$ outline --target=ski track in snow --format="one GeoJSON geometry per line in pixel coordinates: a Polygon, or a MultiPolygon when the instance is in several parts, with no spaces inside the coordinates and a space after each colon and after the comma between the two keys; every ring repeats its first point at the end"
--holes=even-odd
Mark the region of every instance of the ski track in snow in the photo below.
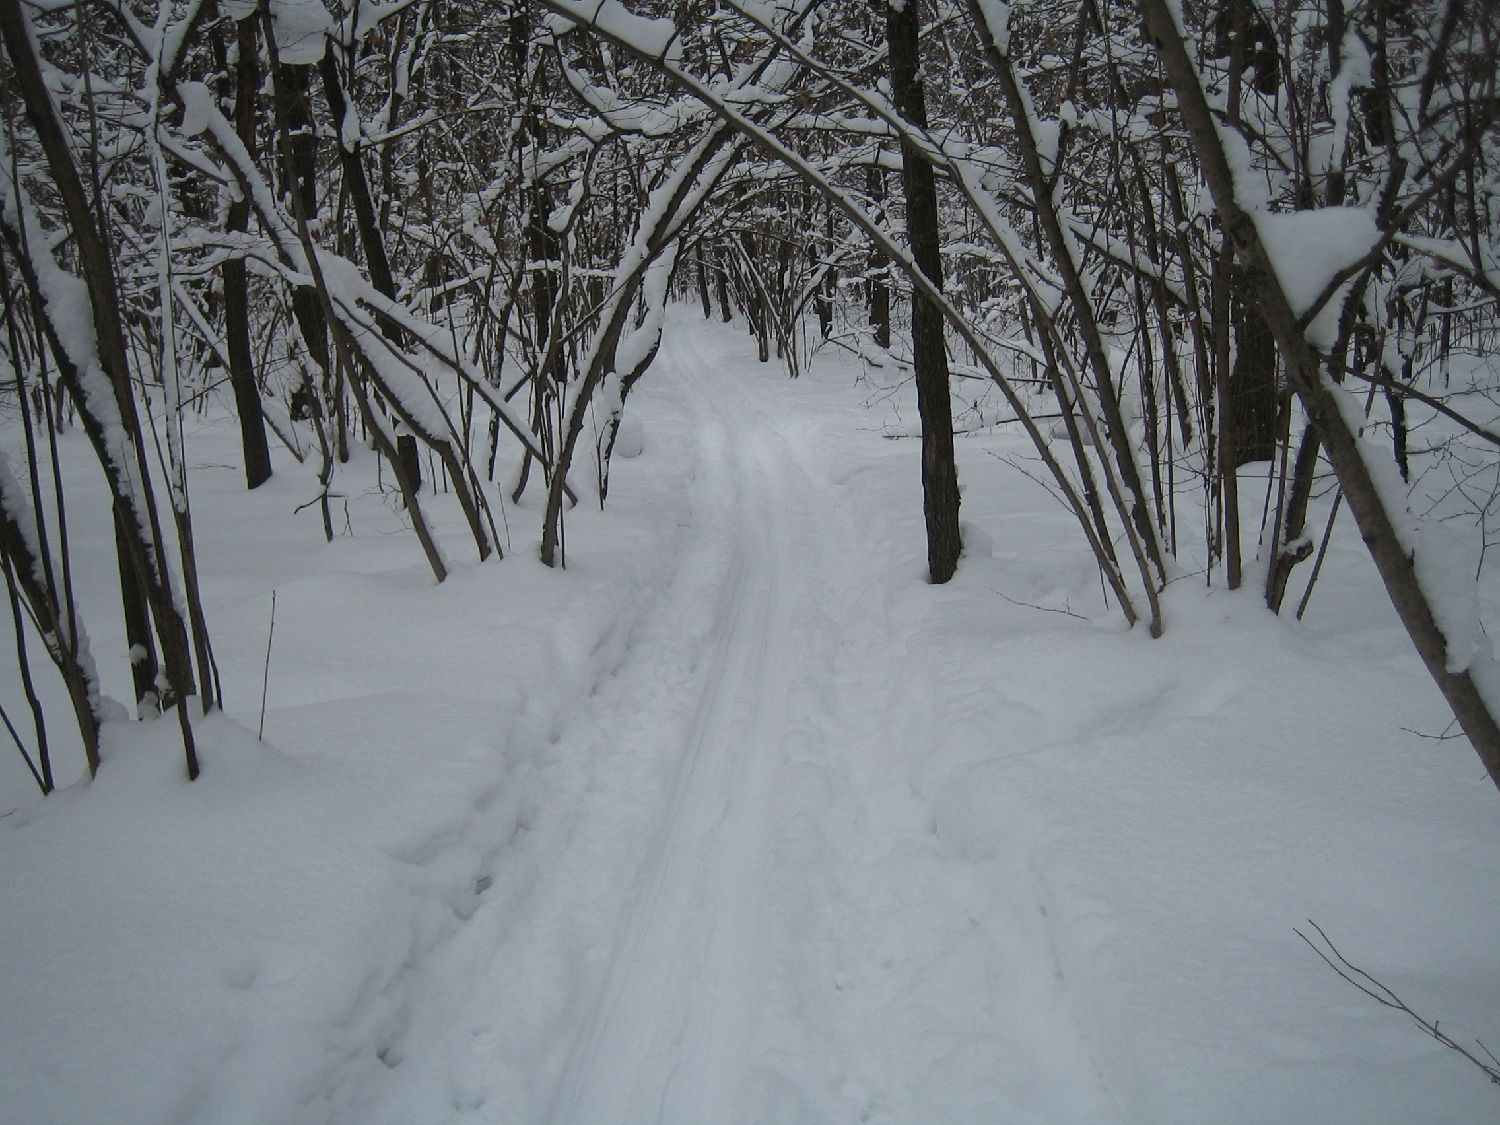
{"type": "MultiPolygon", "coordinates": [[[[571,1051],[552,1116],[556,1121],[729,1121],[743,1079],[765,984],[765,904],[771,792],[789,732],[803,719],[789,704],[805,650],[797,613],[812,601],[815,572],[799,567],[795,549],[816,517],[808,507],[808,477],[792,450],[729,380],[715,380],[715,396],[701,395],[694,404],[700,444],[699,472],[707,507],[729,518],[728,557],[709,671],[680,752],[664,822],[652,845],[639,890],[617,938],[598,999],[571,1051]]],[[[699,375],[713,367],[709,355],[676,352],[670,357],[680,376],[689,364],[699,375]]]]}
{"type": "MultiPolygon", "coordinates": [[[[974,871],[953,876],[930,806],[914,789],[908,763],[943,735],[944,692],[888,612],[889,573],[907,565],[884,555],[847,500],[817,412],[800,412],[783,373],[745,359],[742,336],[705,329],[668,333],[652,372],[652,408],[679,414],[666,432],[687,434],[688,448],[665,451],[690,467],[671,569],[641,614],[612,629],[591,696],[554,730],[525,786],[517,835],[492,855],[485,893],[399,970],[357,1025],[381,1015],[398,1031],[372,1058],[360,1051],[340,1061],[308,1118],[394,1122],[630,1123],[1038,1121],[1036,1088],[1046,1088],[1048,1110],[1070,1101],[1069,1121],[1107,1119],[1093,1066],[1053,985],[1053,951],[1035,925],[1038,900],[1023,870],[1009,887],[973,891],[974,871]],[[1019,926],[993,922],[999,902],[1020,901],[1019,926]]],[[[568,557],[581,574],[609,562],[581,538],[568,557]]]]}
{"type": "MultiPolygon", "coordinates": [[[[697,445],[692,541],[673,585],[610,690],[596,696],[597,720],[621,747],[662,739],[662,717],[647,703],[630,729],[629,685],[653,673],[674,622],[692,620],[707,581],[713,588],[712,630],[677,731],[669,793],[610,944],[601,978],[582,1011],[545,1118],[554,1123],[900,1121],[931,1113],[944,1120],[1046,1120],[1029,1100],[1038,1078],[1052,1090],[1050,1111],[1071,1100],[1071,1120],[1107,1118],[1094,1070],[1052,985],[1054,955],[1044,934],[1024,925],[1004,941],[975,922],[980,907],[945,881],[930,812],[898,765],[942,731],[941,694],[891,625],[878,587],[892,559],[871,559],[870,545],[820,457],[819,430],[798,414],[781,373],[748,366],[704,332],[670,333],[656,372],[686,404],[697,445]],[[955,1026],[933,1026],[934,1014],[949,1005],[972,1006],[955,1026]]],[[[1028,885],[1011,893],[1036,910],[1028,885]]]]}

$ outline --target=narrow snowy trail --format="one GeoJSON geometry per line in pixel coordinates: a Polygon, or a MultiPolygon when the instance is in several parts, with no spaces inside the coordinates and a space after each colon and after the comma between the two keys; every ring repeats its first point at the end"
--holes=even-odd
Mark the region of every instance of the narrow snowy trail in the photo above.
{"type": "MultiPolygon", "coordinates": [[[[1114,1120],[1061,993],[1025,854],[972,861],[940,834],[925,763],[952,739],[945,684],[918,623],[941,595],[921,581],[920,533],[892,535],[848,457],[848,442],[899,460],[903,480],[915,485],[910,451],[854,432],[846,382],[787,379],[779,368],[756,364],[739,332],[701,323],[670,325],[647,388],[633,401],[657,465],[618,465],[613,507],[652,514],[650,533],[672,543],[646,597],[582,649],[558,629],[567,660],[596,670],[590,691],[540,731],[532,764],[517,773],[520,810],[456,922],[437,909],[431,923],[439,932],[356,1015],[395,1028],[373,1057],[357,1050],[329,1082],[336,1119],[378,1122],[459,1121],[570,1125],[1114,1120]],[[675,490],[669,501],[650,491],[668,458],[675,490]]],[[[585,529],[569,542],[569,589],[585,588],[612,563],[612,542],[585,529]]]]}
{"type": "Polygon", "coordinates": [[[698,515],[718,522],[724,564],[708,671],[678,754],[666,812],[649,852],[638,890],[610,954],[605,981],[571,1051],[553,1111],[555,1121],[726,1121],[734,1118],[765,994],[767,967],[767,870],[772,843],[772,793],[789,742],[820,720],[808,695],[793,692],[798,681],[818,674],[808,660],[807,612],[820,601],[821,568],[803,566],[806,543],[817,534],[816,485],[794,447],[744,389],[715,370],[715,360],[691,336],[663,354],[666,378],[711,382],[688,398],[698,442],[698,515]]]}
{"type": "Polygon", "coordinates": [[[600,912],[585,922],[578,908],[558,916],[588,953],[567,1014],[555,1025],[566,1043],[536,1117],[559,1124],[1051,1120],[1060,1105],[1074,1122],[1113,1117],[1056,986],[1053,957],[1028,877],[1004,886],[953,860],[913,779],[944,727],[943,690],[888,600],[889,589],[925,590],[917,571],[883,553],[884,530],[861,525],[838,444],[850,425],[845,396],[747,360],[743,338],[720,329],[669,332],[652,377],[681,411],[693,475],[679,565],[612,676],[591,700],[594,760],[606,764],[578,838],[627,885],[589,900],[600,912]],[[617,821],[622,803],[636,808],[636,824],[617,821]]]}

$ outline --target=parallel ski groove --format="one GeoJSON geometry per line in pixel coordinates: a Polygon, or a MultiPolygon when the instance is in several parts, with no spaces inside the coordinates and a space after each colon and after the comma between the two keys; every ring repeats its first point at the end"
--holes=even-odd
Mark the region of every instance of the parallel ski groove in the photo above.
{"type": "MultiPolygon", "coordinates": [[[[797,576],[784,507],[795,500],[777,435],[736,428],[756,416],[710,396],[696,396],[701,472],[715,474],[710,494],[729,524],[730,550],[716,615],[718,633],[695,711],[682,745],[663,818],[643,867],[642,886],[618,932],[603,983],[568,1058],[550,1115],[554,1121],[727,1120],[745,1076],[764,985],[764,918],[770,796],[788,723],[786,701],[795,673],[787,656],[794,626],[789,590],[797,576]]],[[[702,356],[671,356],[680,369],[702,356]]]]}

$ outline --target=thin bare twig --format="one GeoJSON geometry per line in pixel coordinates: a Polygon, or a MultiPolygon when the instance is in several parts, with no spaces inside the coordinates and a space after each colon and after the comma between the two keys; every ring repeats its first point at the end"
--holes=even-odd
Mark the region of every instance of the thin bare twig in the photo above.
{"type": "MultiPolygon", "coordinates": [[[[1500,1065],[1491,1065],[1465,1048],[1441,1030],[1437,1021],[1428,1021],[1417,1013],[1385,985],[1347,960],[1317,923],[1308,918],[1308,925],[1312,927],[1327,949],[1327,953],[1298,928],[1293,931],[1331,968],[1344,980],[1383,1006],[1405,1013],[1426,1034],[1442,1045],[1457,1052],[1481,1070],[1493,1085],[1500,1086],[1500,1065]]],[[[1476,1038],[1475,1043],[1493,1061],[1495,1056],[1476,1038]]]]}
{"type": "Polygon", "coordinates": [[[269,676],[274,629],[276,602],[276,593],[274,588],[271,595],[270,617],[263,677],[262,693],[258,733],[258,742],[263,740],[269,676]]]}
{"type": "Polygon", "coordinates": [[[1045,612],[1059,614],[1087,622],[1088,618],[1067,608],[1048,607],[1015,599],[992,587],[991,591],[1004,600],[1019,607],[1029,608],[1045,612]]]}
{"type": "Polygon", "coordinates": [[[1456,720],[1450,722],[1440,733],[1434,734],[1403,726],[1398,729],[1420,738],[1439,742],[1459,739],[1465,737],[1461,731],[1455,729],[1457,725],[1456,720]]]}

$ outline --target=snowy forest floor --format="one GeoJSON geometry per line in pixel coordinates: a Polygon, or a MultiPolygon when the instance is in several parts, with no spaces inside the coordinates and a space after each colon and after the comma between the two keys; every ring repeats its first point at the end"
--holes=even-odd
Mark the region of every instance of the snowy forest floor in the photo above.
{"type": "MultiPolygon", "coordinates": [[[[1448,720],[1346,522],[1304,624],[1269,616],[1253,589],[1231,595],[1188,573],[1167,589],[1165,638],[1123,628],[1064,509],[1006,459],[1025,456],[1019,438],[1000,431],[959,440],[967,552],[954,583],[926,584],[916,446],[909,388],[878,393],[839,355],[819,355],[799,381],[755,360],[744,333],[679,312],[628,410],[642,425],[644,453],[616,461],[609,509],[570,515],[564,573],[535,562],[535,506],[507,511],[513,547],[503,563],[472,564],[458,513],[432,501],[456,573],[436,588],[366,454],[339,477],[351,533],[323,543],[308,472],[286,458],[262,490],[242,492],[230,418],[208,418],[190,435],[200,564],[229,709],[200,724],[203,778],[183,780],[173,722],[111,726],[102,773],[41,802],[17,760],[0,765],[0,1118],[8,1122],[1392,1122],[1493,1120],[1500,1096],[1463,1060],[1337,978],[1292,931],[1314,918],[1345,954],[1457,1039],[1500,1045],[1500,801],[1465,741],[1430,739],[1448,720]],[[263,743],[255,740],[271,591],[278,601],[263,743]]],[[[90,543],[80,566],[86,604],[109,605],[113,540],[99,488],[71,516],[90,543]]],[[[123,630],[101,611],[91,622],[107,691],[127,697],[123,630]]],[[[4,683],[0,701],[20,715],[19,686],[4,683]]]]}

